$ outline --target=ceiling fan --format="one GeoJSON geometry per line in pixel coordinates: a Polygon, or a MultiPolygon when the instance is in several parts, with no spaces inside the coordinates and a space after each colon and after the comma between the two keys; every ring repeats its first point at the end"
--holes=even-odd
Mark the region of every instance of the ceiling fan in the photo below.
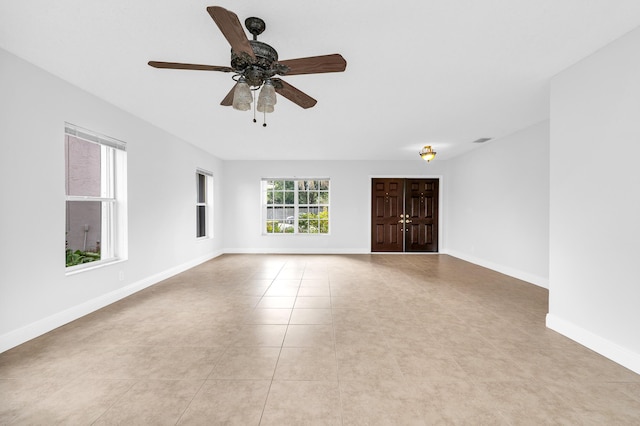
{"type": "Polygon", "coordinates": [[[207,10],[231,46],[231,58],[230,67],[169,62],[149,61],[148,65],[159,68],[230,72],[234,73],[233,79],[236,83],[229,93],[222,99],[221,106],[231,106],[240,110],[248,110],[253,97],[250,90],[255,91],[262,88],[258,97],[257,108],[259,112],[272,112],[275,101],[275,92],[303,108],[313,107],[318,101],[276,76],[338,72],[345,71],[347,61],[339,54],[334,54],[285,60],[280,61],[276,50],[267,44],[256,39],[265,29],[266,25],[262,19],[255,17],[245,19],[245,27],[253,36],[253,40],[248,39],[236,14],[220,6],[209,6],[207,10]]]}

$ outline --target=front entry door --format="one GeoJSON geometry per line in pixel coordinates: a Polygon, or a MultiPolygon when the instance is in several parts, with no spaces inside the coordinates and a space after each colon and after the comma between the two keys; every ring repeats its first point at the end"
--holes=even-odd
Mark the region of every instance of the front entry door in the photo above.
{"type": "Polygon", "coordinates": [[[372,182],[371,252],[438,252],[438,179],[410,179],[388,178],[374,178],[372,182]]]}
{"type": "Polygon", "coordinates": [[[414,251],[421,252],[438,252],[438,179],[405,179],[405,251],[410,252],[414,251]]]}

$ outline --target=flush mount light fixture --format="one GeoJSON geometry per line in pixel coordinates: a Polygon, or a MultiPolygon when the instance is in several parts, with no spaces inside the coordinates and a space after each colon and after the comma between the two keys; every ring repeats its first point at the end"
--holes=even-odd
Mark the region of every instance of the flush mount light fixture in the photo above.
{"type": "Polygon", "coordinates": [[[419,153],[420,157],[424,160],[428,162],[429,162],[435,158],[436,154],[436,152],[432,150],[431,146],[424,146],[424,147],[419,153]]]}

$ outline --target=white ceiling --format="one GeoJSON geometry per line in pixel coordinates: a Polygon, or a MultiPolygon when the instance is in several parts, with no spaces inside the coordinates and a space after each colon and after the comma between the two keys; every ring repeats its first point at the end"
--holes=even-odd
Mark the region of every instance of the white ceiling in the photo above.
{"type": "Polygon", "coordinates": [[[447,159],[478,146],[470,142],[481,137],[499,138],[549,117],[548,85],[552,76],[640,25],[640,0],[441,0],[351,1],[249,0],[241,1],[165,0],[3,0],[0,4],[0,46],[66,80],[223,159],[380,159],[420,161],[417,152],[423,145],[433,145],[440,159],[447,159]],[[268,128],[252,122],[252,113],[218,105],[233,85],[230,73],[153,69],[146,62],[152,60],[228,66],[230,48],[205,8],[217,4],[235,12],[243,23],[249,15],[264,18],[268,29],[258,38],[276,48],[281,60],[340,52],[348,62],[345,73],[289,76],[284,79],[318,100],[316,107],[305,110],[280,97],[274,113],[267,116],[268,128]]]}

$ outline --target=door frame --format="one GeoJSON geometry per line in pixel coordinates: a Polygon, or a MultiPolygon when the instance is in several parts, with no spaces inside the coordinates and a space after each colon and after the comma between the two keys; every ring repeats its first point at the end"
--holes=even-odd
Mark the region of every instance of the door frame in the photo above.
{"type": "MultiPolygon", "coordinates": [[[[368,175],[369,185],[368,219],[369,239],[371,239],[372,218],[371,193],[371,185],[372,179],[379,178],[408,179],[438,179],[438,252],[402,252],[399,254],[441,254],[445,252],[443,244],[444,240],[444,224],[446,220],[444,214],[444,204],[443,200],[444,190],[444,179],[443,175],[383,175],[368,175]]],[[[375,252],[371,251],[371,244],[369,244],[369,254],[391,254],[395,252],[375,252]]]]}

